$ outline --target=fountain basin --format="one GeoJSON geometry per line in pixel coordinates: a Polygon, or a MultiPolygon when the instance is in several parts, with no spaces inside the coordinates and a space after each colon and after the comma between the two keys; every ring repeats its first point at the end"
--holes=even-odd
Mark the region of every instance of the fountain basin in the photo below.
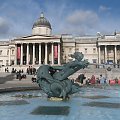
{"type": "Polygon", "coordinates": [[[16,120],[24,120],[22,119],[29,120],[56,120],[67,120],[65,119],[74,120],[96,120],[94,119],[101,120],[119,120],[120,102],[120,87],[118,86],[105,86],[107,87],[99,88],[89,87],[81,88],[80,92],[73,95],[71,97],[68,101],[51,101],[47,99],[47,95],[43,93],[43,92],[39,90],[35,91],[15,92],[7,93],[0,94],[0,111],[1,120],[13,120],[13,118],[16,120]],[[21,100],[21,104],[17,104],[20,102],[21,100]],[[21,96],[18,95],[23,95],[21,96]]]}

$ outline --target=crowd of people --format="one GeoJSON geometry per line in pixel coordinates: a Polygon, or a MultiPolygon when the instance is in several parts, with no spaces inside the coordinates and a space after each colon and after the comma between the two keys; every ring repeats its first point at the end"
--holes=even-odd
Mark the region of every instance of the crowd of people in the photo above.
{"type": "Polygon", "coordinates": [[[86,78],[84,74],[81,74],[76,78],[75,82],[77,82],[81,84],[81,85],[84,84],[88,85],[95,84],[106,84],[107,83],[107,79],[103,76],[102,77],[102,73],[99,77],[95,77],[95,75],[92,75],[90,79],[90,77],[86,78]]]}
{"type": "Polygon", "coordinates": [[[28,75],[32,75],[36,74],[36,68],[35,68],[31,66],[30,65],[28,69],[27,67],[27,73],[28,75]]]}
{"type": "Polygon", "coordinates": [[[93,75],[90,77],[86,78],[84,74],[80,74],[76,79],[77,80],[71,80],[78,83],[81,85],[85,84],[88,85],[100,84],[104,85],[102,84],[112,84],[110,85],[116,84],[120,84],[120,81],[117,77],[111,80],[107,80],[106,76],[105,78],[101,73],[99,77],[97,77],[94,75],[93,75]]]}
{"type": "Polygon", "coordinates": [[[107,83],[107,79],[103,76],[102,77],[102,73],[99,77],[95,77],[93,74],[90,79],[89,77],[86,81],[86,84],[89,84],[87,85],[92,84],[106,84],[107,83]]]}
{"type": "MultiPolygon", "coordinates": [[[[94,76],[96,75],[92,75],[92,76],[87,78],[86,76],[85,78],[85,74],[79,74],[75,81],[74,79],[71,80],[80,84],[80,85],[87,84],[85,85],[89,85],[93,84],[91,85],[96,84],[106,84],[107,83],[112,84],[110,83],[114,84],[112,83],[116,84],[120,84],[120,80],[116,77],[115,79],[111,80],[108,81],[106,77],[104,77],[101,73],[99,77],[94,76]]],[[[36,82],[36,72],[37,72],[36,68],[35,68],[31,66],[29,66],[26,71],[22,71],[24,70],[22,69],[18,71],[14,68],[13,67],[11,73],[16,73],[16,79],[22,80],[20,79],[26,78],[26,75],[33,75],[32,80],[31,78],[32,82],[36,82]]],[[[5,67],[5,72],[9,72],[8,66],[6,69],[5,67]]]]}
{"type": "Polygon", "coordinates": [[[8,68],[9,67],[5,68],[5,72],[9,73],[7,72],[9,72],[8,68]]]}
{"type": "Polygon", "coordinates": [[[5,68],[5,72],[9,73],[9,72],[17,74],[16,75],[16,79],[19,79],[20,82],[22,78],[23,79],[24,78],[25,79],[27,74],[30,75],[34,75],[34,79],[35,78],[36,72],[36,68],[35,68],[31,66],[29,66],[26,71],[23,71],[23,69],[17,70],[14,68],[13,67],[11,71],[10,72],[8,68],[9,67],[5,68]]]}

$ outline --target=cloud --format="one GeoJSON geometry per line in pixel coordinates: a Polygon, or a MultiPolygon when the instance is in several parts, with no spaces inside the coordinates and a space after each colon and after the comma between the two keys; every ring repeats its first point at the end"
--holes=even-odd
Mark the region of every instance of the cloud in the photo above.
{"type": "Polygon", "coordinates": [[[9,31],[9,25],[7,21],[1,17],[0,18],[0,35],[4,35],[8,33],[9,31]]]}
{"type": "Polygon", "coordinates": [[[97,14],[94,12],[89,10],[85,11],[81,10],[78,10],[74,12],[69,16],[68,15],[67,21],[72,24],[77,25],[81,25],[82,24],[91,26],[92,25],[96,24],[97,23],[99,19],[97,14]]]}
{"type": "Polygon", "coordinates": [[[67,6],[65,1],[63,2],[59,1],[58,3],[54,2],[50,5],[50,3],[49,2],[44,4],[45,8],[45,10],[44,14],[47,19],[51,24],[52,28],[52,33],[55,34],[61,34],[63,29],[64,28],[66,23],[65,24],[65,19],[66,13],[67,15],[69,11],[67,10],[67,6]]]}
{"type": "Polygon", "coordinates": [[[2,38],[18,36],[27,35],[32,33],[32,26],[33,24],[37,19],[40,15],[41,10],[39,5],[35,2],[32,0],[25,1],[23,0],[18,1],[14,0],[10,1],[8,1],[3,3],[3,4],[0,5],[0,11],[4,11],[0,14],[1,19],[0,20],[0,34],[3,34],[0,37],[2,38]],[[24,2],[21,2],[22,1],[24,2]]]}
{"type": "Polygon", "coordinates": [[[82,33],[86,33],[88,31],[94,31],[95,28],[97,28],[95,27],[99,25],[99,16],[94,11],[88,10],[77,10],[75,11],[68,16],[67,15],[66,21],[67,19],[67,23],[69,27],[69,29],[74,30],[73,32],[79,33],[80,34],[82,33]],[[78,32],[82,32],[80,33],[78,32]]]}
{"type": "MultiPolygon", "coordinates": [[[[53,0],[52,2],[49,0],[45,0],[43,3],[43,0],[21,0],[17,1],[15,0],[9,1],[11,0],[5,0],[0,3],[0,11],[2,11],[0,14],[0,37],[2,38],[7,37],[29,35],[32,33],[32,28],[33,24],[39,17],[41,12],[44,12],[44,14],[48,21],[51,23],[52,29],[53,34],[60,34],[64,33],[77,34],[75,35],[82,34],[96,34],[97,31],[105,30],[107,31],[110,24],[109,31],[111,30],[112,31],[116,26],[119,27],[119,25],[113,26],[114,27],[110,26],[119,23],[117,22],[111,21],[108,25],[108,21],[110,21],[110,17],[108,16],[106,17],[107,13],[102,11],[107,11],[111,9],[111,8],[102,5],[99,7],[99,11],[95,11],[93,7],[92,10],[85,10],[89,8],[87,7],[82,7],[82,4],[79,4],[75,2],[67,0],[63,0],[59,1],[53,0]]],[[[112,18],[114,14],[110,14],[112,18]]],[[[116,20],[119,18],[118,14],[116,20]]],[[[108,11],[112,13],[114,11],[108,11]]]]}
{"type": "Polygon", "coordinates": [[[107,7],[102,5],[99,7],[99,11],[102,12],[108,11],[112,9],[109,7],[107,7]]]}

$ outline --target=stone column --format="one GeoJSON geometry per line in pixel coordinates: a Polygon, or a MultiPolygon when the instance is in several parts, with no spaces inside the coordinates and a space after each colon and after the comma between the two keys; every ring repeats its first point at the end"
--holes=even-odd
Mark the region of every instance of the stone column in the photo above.
{"type": "Polygon", "coordinates": [[[35,65],[35,43],[33,43],[33,65],[35,65]]]}
{"type": "Polygon", "coordinates": [[[52,57],[51,55],[52,62],[52,66],[54,63],[54,43],[52,43],[51,49],[51,53],[52,57]]]}
{"type": "Polygon", "coordinates": [[[114,60],[114,63],[117,64],[117,46],[115,45],[114,50],[114,55],[115,53],[114,58],[115,56],[114,60]]]}
{"type": "Polygon", "coordinates": [[[100,59],[101,61],[100,56],[100,46],[98,46],[98,64],[101,64],[101,62],[100,59]]]}
{"type": "Polygon", "coordinates": [[[9,62],[8,60],[9,63],[7,64],[11,65],[11,49],[9,47],[9,62]]]}
{"type": "Polygon", "coordinates": [[[20,65],[23,65],[23,44],[21,44],[21,52],[20,61],[20,65]]]}
{"type": "Polygon", "coordinates": [[[29,43],[27,43],[27,60],[26,58],[27,62],[27,65],[29,65],[29,43]]]}
{"type": "Polygon", "coordinates": [[[15,44],[15,56],[14,61],[14,65],[17,65],[17,44],[15,44]]]}
{"type": "Polygon", "coordinates": [[[48,59],[47,56],[48,58],[47,53],[48,55],[47,48],[47,43],[45,43],[45,64],[49,64],[47,62],[48,59]]]}
{"type": "Polygon", "coordinates": [[[60,43],[58,43],[58,65],[60,65],[60,43]]]}
{"type": "Polygon", "coordinates": [[[105,46],[105,63],[107,63],[107,46],[105,46]]]}
{"type": "Polygon", "coordinates": [[[41,64],[41,42],[39,45],[39,64],[41,64]]]}

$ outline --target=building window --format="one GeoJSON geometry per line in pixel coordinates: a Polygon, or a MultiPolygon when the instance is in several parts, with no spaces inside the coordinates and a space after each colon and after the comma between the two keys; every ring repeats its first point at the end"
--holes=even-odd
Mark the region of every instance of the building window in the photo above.
{"type": "Polygon", "coordinates": [[[93,53],[96,53],[96,48],[93,48],[93,53]]]}
{"type": "Polygon", "coordinates": [[[101,63],[102,64],[104,64],[104,60],[102,58],[101,63]]]}
{"type": "Polygon", "coordinates": [[[7,55],[9,55],[9,50],[7,50],[7,55]]]}
{"type": "Polygon", "coordinates": [[[108,50],[108,53],[113,53],[113,50],[108,50]]]}
{"type": "Polygon", "coordinates": [[[10,61],[6,60],[6,65],[10,65],[9,64],[8,62],[10,61]]]}
{"type": "Polygon", "coordinates": [[[14,65],[14,60],[12,60],[11,63],[11,65],[14,65]]]}
{"type": "Polygon", "coordinates": [[[46,28],[46,35],[48,35],[48,28],[46,28]]]}
{"type": "Polygon", "coordinates": [[[0,50],[0,55],[2,55],[2,50],[0,50]]]}
{"type": "Polygon", "coordinates": [[[79,52],[79,48],[76,48],[76,52],[79,52]]]}
{"type": "Polygon", "coordinates": [[[102,49],[101,52],[102,56],[104,53],[104,51],[102,49]]]}
{"type": "Polygon", "coordinates": [[[92,59],[93,63],[97,63],[97,59],[93,59],[93,61],[92,59]]]}
{"type": "Polygon", "coordinates": [[[87,53],[87,48],[85,48],[85,53],[87,53]]]}
{"type": "Polygon", "coordinates": [[[69,52],[72,52],[72,48],[69,48],[69,52]]]}
{"type": "Polygon", "coordinates": [[[14,54],[14,50],[12,50],[12,56],[14,54]]]}
{"type": "Polygon", "coordinates": [[[3,65],[3,60],[0,60],[0,65],[3,65]]]}
{"type": "Polygon", "coordinates": [[[113,64],[113,60],[107,60],[108,65],[109,64],[113,64]]]}

